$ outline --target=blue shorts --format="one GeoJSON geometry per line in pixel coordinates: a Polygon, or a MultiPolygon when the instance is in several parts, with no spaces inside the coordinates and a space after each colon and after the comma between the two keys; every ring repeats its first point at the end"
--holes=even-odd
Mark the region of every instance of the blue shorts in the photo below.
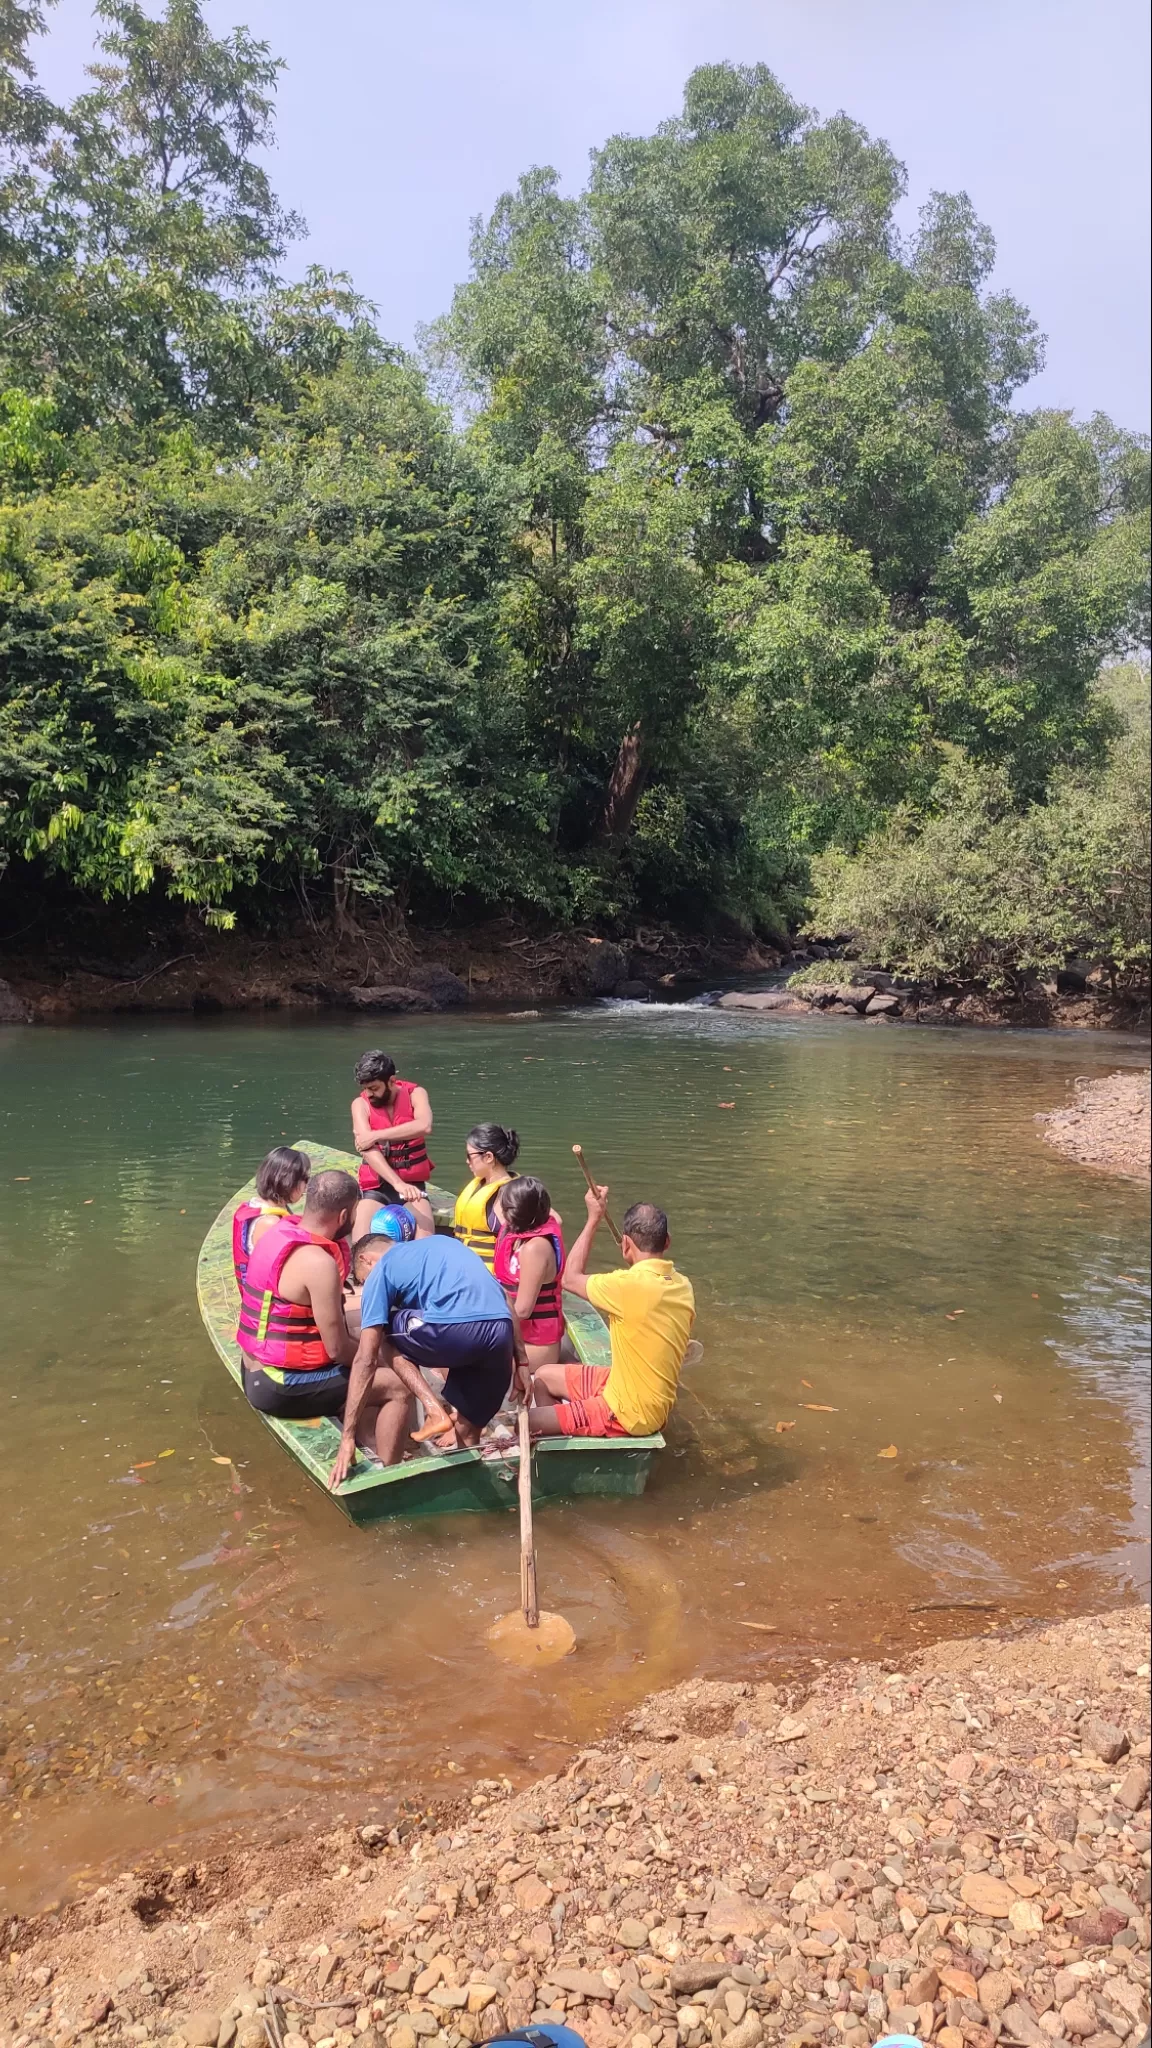
{"type": "Polygon", "coordinates": [[[476,1427],[483,1428],[501,1408],[510,1387],[514,1360],[512,1322],[506,1318],[478,1319],[456,1323],[439,1323],[425,1319],[417,1309],[395,1309],[388,1329],[391,1339],[419,1369],[448,1369],[442,1397],[476,1427]]]}

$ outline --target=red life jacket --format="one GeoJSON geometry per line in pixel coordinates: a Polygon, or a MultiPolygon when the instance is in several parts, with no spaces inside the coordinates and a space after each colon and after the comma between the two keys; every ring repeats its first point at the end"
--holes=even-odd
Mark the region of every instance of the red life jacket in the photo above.
{"type": "MultiPolygon", "coordinates": [[[[388,1150],[389,1162],[400,1179],[408,1183],[421,1184],[429,1180],[434,1170],[423,1135],[392,1143],[388,1150]]],[[[390,1107],[372,1103],[364,1093],[361,1097],[367,1104],[371,1129],[383,1131],[415,1120],[411,1094],[415,1083],[394,1076],[395,1099],[390,1107]]],[[[372,1193],[384,1184],[374,1169],[362,1161],[359,1170],[359,1184],[363,1193],[372,1193]]]]}
{"type": "Polygon", "coordinates": [[[238,1287],[242,1286],[244,1273],[250,1253],[252,1224],[260,1217],[266,1215],[284,1217],[292,1213],[285,1207],[258,1201],[242,1203],[234,1213],[232,1225],[232,1251],[234,1270],[238,1287]]]}
{"type": "Polygon", "coordinates": [[[560,1342],[565,1334],[562,1304],[562,1278],[565,1262],[565,1250],[559,1228],[554,1218],[550,1218],[542,1225],[527,1231],[502,1230],[497,1238],[493,1269],[510,1302],[514,1302],[520,1279],[519,1247],[535,1239],[544,1238],[552,1244],[557,1266],[556,1276],[542,1285],[531,1315],[520,1320],[525,1343],[544,1345],[560,1342]]]}
{"type": "Polygon", "coordinates": [[[319,1245],[334,1258],[343,1282],[347,1277],[350,1256],[348,1244],[321,1238],[308,1231],[298,1217],[286,1216],[264,1233],[248,1260],[241,1288],[241,1306],[235,1341],[252,1363],[276,1374],[278,1370],[301,1371],[328,1368],[332,1363],[310,1306],[286,1301],[277,1290],[286,1260],[302,1246],[319,1245]]]}

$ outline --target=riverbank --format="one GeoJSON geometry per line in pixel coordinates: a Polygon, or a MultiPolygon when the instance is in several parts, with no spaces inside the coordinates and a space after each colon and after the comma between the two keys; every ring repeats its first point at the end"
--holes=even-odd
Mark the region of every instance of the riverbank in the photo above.
{"type": "Polygon", "coordinates": [[[78,1902],[7,1928],[0,2012],[12,2048],[166,2042],[169,2048],[357,2048],[462,2048],[545,2015],[572,2023],[595,2048],[759,2048],[762,2042],[863,2048],[891,2027],[955,2048],[1136,2045],[1147,2030],[1149,1858],[1148,1609],[1140,1608],[933,1645],[896,1663],[838,1662],[808,1686],[694,1681],[646,1699],[613,1736],[575,1753],[565,1772],[523,1787],[482,1779],[453,1804],[389,1829],[343,1812],[326,1832],[293,1841],[285,1829],[200,1863],[122,1871],[78,1902]]]}
{"type": "Polygon", "coordinates": [[[767,1014],[991,1028],[1147,1032],[1148,998],[1114,995],[1106,976],[1062,977],[1062,986],[1035,986],[1018,998],[973,987],[901,983],[893,976],[838,957],[835,946],[780,940],[778,946],[733,929],[694,933],[655,925],[609,938],[582,931],[531,931],[513,919],[431,930],[380,920],[344,931],[300,924],[271,936],[209,931],[193,919],[153,931],[133,915],[89,914],[54,919],[47,911],[33,928],[0,946],[0,1022],[65,1022],[88,1015],[210,1014],[275,1011],[418,1015],[464,1007],[544,1006],[606,997],[667,1002],[710,989],[725,1007],[767,1014]]]}
{"type": "Polygon", "coordinates": [[[213,1013],[278,1010],[306,1013],[334,1009],[366,1014],[422,1014],[471,1005],[536,1004],[610,996],[664,999],[706,984],[774,972],[794,957],[740,934],[680,934],[669,928],[639,930],[621,941],[573,931],[533,934],[508,919],[451,931],[396,931],[382,923],[341,937],[324,931],[286,933],[274,939],[190,929],[155,939],[136,934],[64,934],[0,952],[0,1021],[63,1021],[89,1014],[213,1013]]]}
{"type": "Polygon", "coordinates": [[[1041,1118],[1046,1141],[1072,1161],[1124,1176],[1148,1179],[1152,1162],[1152,1075],[1145,1073],[1118,1073],[1101,1079],[1075,1078],[1073,1101],[1041,1118]]]}

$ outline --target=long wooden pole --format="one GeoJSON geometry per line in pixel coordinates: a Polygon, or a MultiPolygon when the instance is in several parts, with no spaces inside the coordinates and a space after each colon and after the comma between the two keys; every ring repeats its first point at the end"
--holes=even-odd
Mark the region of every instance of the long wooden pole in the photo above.
{"type": "Polygon", "coordinates": [[[539,1627],[539,1613],[533,1528],[531,1451],[528,1410],[526,1401],[522,1401],[518,1417],[519,1448],[518,1496],[519,1500],[521,1555],[521,1602],[526,1625],[531,1629],[539,1627]]]}
{"type": "MultiPolygon", "coordinates": [[[[597,1186],[586,1161],[581,1145],[574,1144],[572,1149],[580,1164],[589,1190],[597,1193],[597,1186]]],[[[622,1242],[621,1234],[610,1214],[605,1210],[605,1218],[612,1236],[619,1247],[622,1242]]]]}

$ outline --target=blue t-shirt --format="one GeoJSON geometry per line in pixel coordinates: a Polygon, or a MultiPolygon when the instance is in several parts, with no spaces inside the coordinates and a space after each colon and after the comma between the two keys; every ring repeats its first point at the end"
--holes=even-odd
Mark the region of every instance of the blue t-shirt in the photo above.
{"type": "Polygon", "coordinates": [[[361,1296],[361,1318],[363,1327],[387,1327],[394,1310],[417,1309],[428,1323],[452,1324],[481,1320],[512,1321],[505,1293],[476,1253],[452,1237],[436,1235],[394,1245],[369,1273],[361,1296]]]}

